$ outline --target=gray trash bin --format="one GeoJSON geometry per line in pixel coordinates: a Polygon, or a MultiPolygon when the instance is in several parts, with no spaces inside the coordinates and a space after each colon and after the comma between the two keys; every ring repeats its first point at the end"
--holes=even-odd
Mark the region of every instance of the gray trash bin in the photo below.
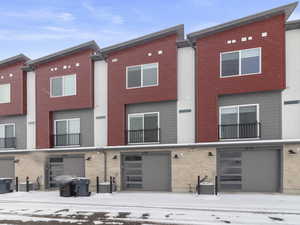
{"type": "Polygon", "coordinates": [[[13,191],[13,179],[11,178],[0,178],[0,194],[4,193],[8,193],[13,191]]]}
{"type": "Polygon", "coordinates": [[[75,190],[76,196],[90,196],[91,192],[89,192],[89,188],[90,180],[86,178],[80,177],[79,177],[75,179],[74,178],[73,182],[75,186],[75,190]]]}

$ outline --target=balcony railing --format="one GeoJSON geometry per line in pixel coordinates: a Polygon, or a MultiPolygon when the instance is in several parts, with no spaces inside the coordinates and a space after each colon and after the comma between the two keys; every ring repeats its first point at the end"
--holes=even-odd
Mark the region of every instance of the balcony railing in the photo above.
{"type": "Polygon", "coordinates": [[[219,139],[236,139],[255,138],[260,138],[261,136],[261,124],[259,123],[247,123],[243,124],[231,124],[219,125],[219,139]]]}
{"type": "Polygon", "coordinates": [[[156,143],[160,143],[160,128],[155,128],[157,129],[153,129],[135,130],[127,130],[125,133],[125,140],[126,144],[139,144],[156,143]]]}
{"type": "Polygon", "coordinates": [[[81,134],[79,133],[75,133],[77,134],[57,134],[53,135],[53,145],[56,147],[73,146],[80,146],[81,144],[81,134]]]}
{"type": "Polygon", "coordinates": [[[5,138],[0,138],[0,149],[7,149],[16,148],[16,137],[9,137],[5,138]]]}

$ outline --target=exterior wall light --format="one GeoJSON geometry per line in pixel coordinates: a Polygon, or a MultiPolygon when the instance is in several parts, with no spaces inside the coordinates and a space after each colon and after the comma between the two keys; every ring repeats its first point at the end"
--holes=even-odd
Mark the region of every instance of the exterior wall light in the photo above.
{"type": "Polygon", "coordinates": [[[292,154],[297,154],[294,150],[291,149],[287,151],[289,152],[287,153],[292,154]]]}
{"type": "Polygon", "coordinates": [[[213,156],[215,155],[211,152],[208,152],[208,156],[213,156]]]}
{"type": "Polygon", "coordinates": [[[16,159],[12,162],[17,163],[19,163],[20,160],[18,159],[16,159]]]}
{"type": "Polygon", "coordinates": [[[87,157],[86,160],[89,161],[93,158],[91,157],[87,157]]]}
{"type": "Polygon", "coordinates": [[[179,157],[176,153],[174,156],[174,159],[178,159],[179,157]]]}
{"type": "Polygon", "coordinates": [[[117,159],[119,157],[116,155],[114,155],[112,159],[117,159]]]}

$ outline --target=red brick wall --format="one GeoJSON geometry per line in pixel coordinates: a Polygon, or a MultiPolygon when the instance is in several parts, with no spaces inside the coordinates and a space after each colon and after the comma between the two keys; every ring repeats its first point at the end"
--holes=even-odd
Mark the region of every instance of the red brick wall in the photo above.
{"type": "Polygon", "coordinates": [[[197,74],[196,78],[197,86],[197,116],[197,142],[218,141],[218,96],[226,94],[234,94],[252,92],[276,90],[285,89],[285,22],[284,15],[279,15],[263,21],[257,22],[222,32],[200,39],[196,42],[197,52],[197,74]],[[223,52],[251,48],[262,47],[262,73],[258,75],[254,75],[235,77],[220,78],[220,53],[223,52]],[[252,36],[253,40],[241,42],[241,37],[252,36]],[[238,42],[234,44],[227,44],[227,40],[232,40],[234,39],[238,42]],[[268,36],[264,38],[260,36],[262,32],[268,32],[268,36]]]}
{"type": "Polygon", "coordinates": [[[0,84],[5,84],[10,83],[11,85],[11,102],[9,103],[0,104],[0,116],[15,115],[19,115],[26,114],[26,78],[25,74],[21,69],[24,64],[24,62],[16,62],[18,63],[11,64],[6,66],[0,67],[0,84]],[[9,74],[13,74],[13,77],[10,77],[9,74]],[[3,79],[1,79],[2,77],[3,75],[3,79]]]}
{"type": "Polygon", "coordinates": [[[37,120],[36,124],[37,134],[37,148],[46,148],[51,147],[51,136],[53,129],[53,122],[51,117],[53,111],[66,110],[89,108],[93,108],[93,77],[92,62],[89,56],[92,54],[92,50],[86,50],[81,52],[39,65],[36,70],[36,82],[37,120]],[[71,96],[51,98],[50,95],[50,77],[66,75],[70,75],[72,74],[76,74],[77,92],[77,96],[71,96]],[[63,65],[71,65],[71,69],[63,69],[63,65]],[[50,69],[55,67],[57,67],[58,71],[50,71],[50,69]],[[74,66],[77,62],[80,63],[79,67],[74,66]]]}
{"type": "Polygon", "coordinates": [[[145,102],[154,102],[177,99],[177,52],[176,41],[177,37],[175,34],[148,43],[116,52],[110,55],[107,60],[108,64],[108,145],[123,145],[124,143],[125,126],[126,122],[125,104],[129,104],[145,102]],[[140,64],[153,63],[158,61],[159,65],[159,86],[130,89],[126,89],[126,66],[138,65],[140,64]],[[158,50],[163,50],[163,55],[158,55],[158,50]],[[112,59],[118,59],[118,62],[112,62],[112,59]],[[148,56],[149,51],[153,56],[148,56]]]}

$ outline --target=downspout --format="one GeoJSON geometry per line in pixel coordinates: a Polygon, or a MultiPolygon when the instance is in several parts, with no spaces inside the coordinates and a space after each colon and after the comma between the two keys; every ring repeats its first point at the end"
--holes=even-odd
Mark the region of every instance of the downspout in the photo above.
{"type": "Polygon", "coordinates": [[[104,149],[103,153],[104,155],[104,182],[107,182],[107,153],[104,149]]]}

